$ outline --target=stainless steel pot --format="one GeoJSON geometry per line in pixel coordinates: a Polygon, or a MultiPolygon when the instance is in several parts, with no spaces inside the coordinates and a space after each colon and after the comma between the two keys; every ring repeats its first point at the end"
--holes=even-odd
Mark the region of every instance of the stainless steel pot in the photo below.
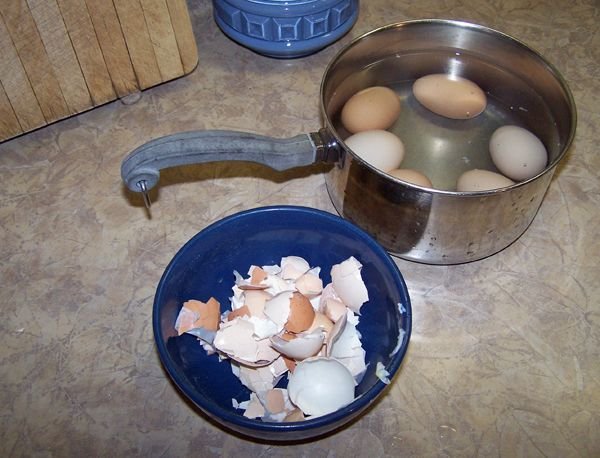
{"type": "MultiPolygon", "coordinates": [[[[528,227],[537,213],[557,165],[566,153],[574,137],[576,125],[576,109],[570,90],[559,72],[539,54],[518,40],[483,26],[448,20],[418,20],[389,25],[363,35],[342,49],[326,69],[321,86],[320,99],[324,125],[319,131],[286,139],[277,139],[230,131],[202,131],[174,134],[151,141],[133,151],[122,163],[122,178],[130,190],[144,193],[158,183],[160,169],[193,163],[230,160],[255,161],[279,170],[325,161],[335,164],[326,177],[327,189],[338,212],[370,233],[391,253],[405,259],[434,264],[452,264],[477,260],[498,252],[516,240],[528,227]],[[450,185],[466,167],[493,168],[488,153],[472,146],[486,144],[493,122],[465,123],[457,130],[442,120],[425,119],[416,108],[398,133],[408,147],[420,148],[424,154],[414,155],[409,166],[427,171],[436,189],[420,187],[397,179],[372,167],[344,145],[347,134],[339,122],[339,113],[346,100],[360,89],[375,85],[404,87],[416,78],[431,73],[451,73],[476,81],[496,107],[504,107],[506,120],[517,122],[536,134],[545,144],[549,154],[548,167],[535,177],[507,188],[482,192],[455,192],[450,185]]],[[[412,103],[410,94],[405,97],[405,103],[412,103]]]]}

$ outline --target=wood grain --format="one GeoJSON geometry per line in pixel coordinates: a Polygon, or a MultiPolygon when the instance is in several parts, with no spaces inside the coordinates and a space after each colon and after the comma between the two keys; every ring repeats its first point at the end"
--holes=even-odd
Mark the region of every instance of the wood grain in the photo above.
{"type": "Polygon", "coordinates": [[[45,120],[37,99],[30,84],[29,80],[10,37],[4,21],[0,16],[0,81],[13,109],[23,131],[28,131],[39,127],[45,124],[45,120]]]}
{"type": "Polygon", "coordinates": [[[115,91],[120,98],[139,90],[139,86],[132,65],[116,11],[112,0],[86,0],[86,4],[88,8],[94,29],[108,69],[115,91]]]}
{"type": "Polygon", "coordinates": [[[198,53],[197,46],[187,4],[185,0],[167,0],[167,4],[177,43],[184,73],[190,73],[198,65],[198,53]]]}
{"type": "Polygon", "coordinates": [[[60,12],[56,0],[27,0],[30,9],[41,38],[65,100],[70,114],[76,114],[88,108],[92,105],[91,97],[60,12]]]}
{"type": "Polygon", "coordinates": [[[0,142],[66,117],[179,77],[192,71],[199,60],[186,0],[0,0],[0,142]]]}
{"type": "Polygon", "coordinates": [[[58,4],[71,41],[93,102],[95,106],[114,100],[116,96],[106,64],[84,0],[58,0],[58,4]]]}
{"type": "Polygon", "coordinates": [[[48,122],[68,116],[69,112],[68,108],[44,47],[29,8],[25,0],[1,0],[0,5],[0,12],[26,72],[44,117],[48,122]]]}
{"type": "Polygon", "coordinates": [[[165,0],[141,0],[142,6],[157,60],[158,65],[163,82],[176,78],[184,73],[182,62],[180,57],[174,30],[171,22],[168,8],[165,0]]]}
{"type": "Polygon", "coordinates": [[[119,19],[136,76],[141,89],[145,89],[163,82],[161,76],[151,39],[148,30],[143,11],[139,0],[113,0],[119,19]]]}
{"type": "Polygon", "coordinates": [[[15,136],[23,132],[5,91],[1,83],[0,85],[0,138],[15,136]]]}

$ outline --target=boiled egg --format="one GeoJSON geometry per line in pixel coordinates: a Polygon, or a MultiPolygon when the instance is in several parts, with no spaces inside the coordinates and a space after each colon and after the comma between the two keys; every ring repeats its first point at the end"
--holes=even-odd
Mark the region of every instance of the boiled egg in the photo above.
{"type": "Polygon", "coordinates": [[[410,183],[429,188],[433,187],[432,183],[428,177],[422,173],[416,170],[410,169],[395,169],[388,172],[387,173],[392,176],[399,179],[410,183]]]}
{"type": "Polygon", "coordinates": [[[487,170],[477,169],[473,169],[463,173],[459,178],[457,182],[457,191],[464,192],[468,192],[483,191],[507,187],[516,183],[501,174],[487,170]]]}
{"type": "Polygon", "coordinates": [[[342,124],[349,132],[354,133],[369,130],[374,130],[378,129],[385,130],[392,126],[399,116],[401,108],[400,100],[396,93],[390,88],[381,86],[374,86],[362,90],[352,96],[345,104],[342,110],[341,115],[342,124]]]}
{"type": "Polygon", "coordinates": [[[362,159],[374,167],[386,172],[398,168],[403,160],[405,152],[403,143],[399,137],[392,133],[384,130],[370,130],[357,133],[349,137],[345,140],[345,144],[356,154],[362,159]]]}
{"type": "Polygon", "coordinates": [[[477,116],[483,112],[487,105],[487,99],[485,94],[481,88],[475,83],[465,78],[459,76],[447,74],[431,74],[422,77],[416,80],[413,85],[413,93],[416,99],[425,107],[434,113],[452,119],[468,119],[477,116]]]}
{"type": "Polygon", "coordinates": [[[521,181],[531,178],[543,171],[547,163],[548,155],[545,147],[539,138],[529,131],[521,127],[513,125],[508,125],[498,128],[492,135],[489,142],[490,154],[493,162],[498,169],[505,175],[514,180],[521,181]]]}

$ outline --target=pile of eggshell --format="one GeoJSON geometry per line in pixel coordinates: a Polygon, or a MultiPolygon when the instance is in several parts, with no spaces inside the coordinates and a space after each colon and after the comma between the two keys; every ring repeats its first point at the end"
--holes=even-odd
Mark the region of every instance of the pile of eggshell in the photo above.
{"type": "MultiPolygon", "coordinates": [[[[209,354],[217,353],[219,357],[230,361],[233,374],[251,391],[250,399],[241,402],[232,398],[233,407],[244,410],[245,417],[277,422],[301,420],[330,413],[351,403],[355,398],[355,388],[366,371],[365,354],[357,328],[361,306],[369,299],[367,289],[361,277],[362,264],[353,256],[331,267],[331,282],[324,287],[320,275],[321,267],[311,267],[305,259],[297,256],[282,257],[279,265],[250,267],[247,278],[234,271],[235,283],[232,288],[231,309],[221,314],[219,301],[211,297],[207,302],[191,300],[184,303],[175,324],[178,334],[189,333],[195,335],[209,354]],[[287,388],[275,388],[285,374],[289,374],[287,388]]],[[[388,374],[384,367],[377,365],[376,374],[384,383],[389,383],[388,374]]]]}
{"type": "MultiPolygon", "coordinates": [[[[342,124],[352,134],[344,140],[345,144],[363,160],[382,171],[402,180],[425,187],[434,187],[429,179],[422,171],[400,168],[405,155],[404,144],[398,136],[387,130],[395,124],[401,112],[401,102],[396,93],[388,87],[372,86],[357,92],[345,104],[341,113],[342,124]]],[[[489,153],[494,164],[501,173],[478,169],[466,171],[458,178],[456,190],[465,192],[489,190],[506,187],[533,177],[544,170],[547,163],[547,151],[543,144],[534,134],[523,128],[515,125],[505,125],[497,129],[492,135],[489,142],[489,153]]],[[[431,112],[450,119],[463,120],[478,116],[486,110],[487,99],[483,90],[475,83],[459,76],[444,74],[432,74],[421,77],[414,82],[412,89],[415,99],[431,112]]]]}

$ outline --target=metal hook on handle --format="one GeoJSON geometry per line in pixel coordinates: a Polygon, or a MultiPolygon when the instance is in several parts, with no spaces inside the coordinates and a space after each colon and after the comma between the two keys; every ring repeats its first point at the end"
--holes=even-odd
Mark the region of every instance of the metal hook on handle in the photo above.
{"type": "Polygon", "coordinates": [[[149,210],[151,206],[151,202],[148,190],[146,184],[146,180],[141,180],[136,183],[137,186],[140,190],[143,196],[144,203],[147,209],[149,210]]]}

